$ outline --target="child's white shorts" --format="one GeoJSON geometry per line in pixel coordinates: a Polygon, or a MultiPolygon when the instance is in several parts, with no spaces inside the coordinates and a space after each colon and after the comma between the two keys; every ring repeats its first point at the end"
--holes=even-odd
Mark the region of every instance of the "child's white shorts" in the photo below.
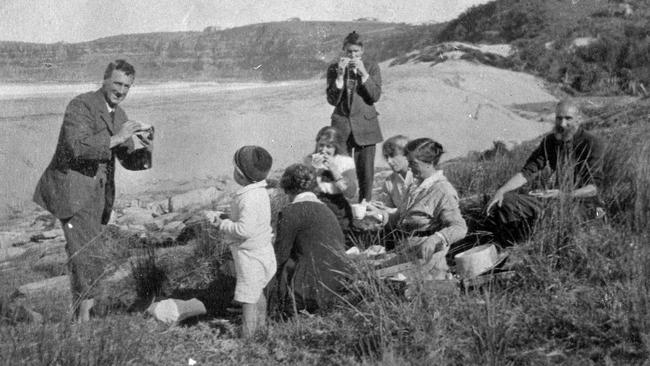
{"type": "Polygon", "coordinates": [[[247,249],[243,250],[233,246],[231,248],[235,265],[237,279],[234,300],[243,303],[248,303],[253,304],[258,302],[264,288],[273,277],[277,269],[277,264],[274,251],[271,244],[262,248],[251,250],[247,249]]]}

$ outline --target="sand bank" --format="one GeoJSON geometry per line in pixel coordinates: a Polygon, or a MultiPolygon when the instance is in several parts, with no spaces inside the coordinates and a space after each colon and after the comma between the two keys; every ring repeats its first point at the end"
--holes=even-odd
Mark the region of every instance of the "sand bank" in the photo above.
{"type": "MultiPolygon", "coordinates": [[[[256,144],[266,147],[274,157],[274,168],[281,168],[299,160],[313,149],[313,139],[318,129],[328,124],[332,108],[325,102],[325,80],[305,81],[258,85],[248,84],[224,86],[207,83],[179,83],[165,86],[155,85],[136,87],[123,105],[131,118],[156,125],[156,134],[153,170],[135,173],[117,169],[118,194],[129,193],[155,188],[159,181],[183,181],[231,174],[232,153],[243,144],[256,144]]],[[[508,105],[551,101],[555,98],[545,91],[541,81],[529,75],[458,61],[450,61],[432,67],[428,64],[408,64],[392,67],[382,63],[383,95],[377,107],[385,138],[400,133],[412,137],[429,136],[441,142],[448,152],[443,158],[447,159],[463,155],[472,150],[482,150],[491,146],[494,140],[519,141],[532,138],[548,130],[549,125],[523,119],[508,109],[508,105]]],[[[30,208],[29,200],[37,179],[48,163],[54,150],[65,105],[76,94],[96,88],[98,84],[78,85],[78,90],[66,87],[63,91],[35,92],[17,97],[0,98],[0,122],[3,132],[0,136],[0,173],[3,177],[0,200],[0,217],[12,209],[30,208]]],[[[386,166],[378,152],[377,165],[386,166]]]]}

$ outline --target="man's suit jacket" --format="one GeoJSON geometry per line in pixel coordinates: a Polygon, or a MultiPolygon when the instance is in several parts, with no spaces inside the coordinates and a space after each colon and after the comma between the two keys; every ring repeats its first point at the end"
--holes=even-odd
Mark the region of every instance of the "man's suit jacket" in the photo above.
{"type": "Polygon", "coordinates": [[[379,67],[376,63],[364,60],[364,64],[369,75],[368,79],[362,84],[360,75],[346,71],[343,88],[339,90],[336,86],[337,68],[337,63],[329,65],[327,73],[327,86],[326,91],[328,103],[335,107],[332,116],[332,126],[340,130],[346,141],[351,133],[355,142],[360,146],[377,144],[383,140],[377,117],[378,114],[373,104],[379,100],[381,93],[381,77],[379,67]]]}
{"type": "Polygon", "coordinates": [[[114,177],[115,155],[122,154],[118,148],[110,149],[110,137],[117,132],[127,120],[125,112],[117,105],[114,111],[114,119],[110,114],[101,89],[95,92],[84,93],[74,98],[67,106],[53,159],[39,180],[33,199],[38,204],[60,219],[69,218],[94,199],[101,199],[96,195],[103,195],[105,202],[102,224],[106,224],[110,217],[115,195],[114,177]],[[102,164],[106,167],[106,179],[102,182],[102,164]]]}

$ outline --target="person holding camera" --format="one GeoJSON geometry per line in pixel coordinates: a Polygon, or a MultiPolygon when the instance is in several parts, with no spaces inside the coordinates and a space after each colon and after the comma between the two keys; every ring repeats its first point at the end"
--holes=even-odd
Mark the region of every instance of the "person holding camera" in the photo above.
{"type": "Polygon", "coordinates": [[[344,39],[343,46],[344,55],[335,63],[330,65],[327,72],[327,84],[326,93],[328,103],[335,107],[331,117],[331,125],[340,131],[345,139],[348,151],[354,158],[359,187],[359,201],[371,201],[374,173],[374,163],[376,144],[383,140],[374,104],[379,100],[381,93],[381,78],[379,66],[375,63],[362,58],[364,51],[363,42],[359,34],[354,31],[344,39]]]}

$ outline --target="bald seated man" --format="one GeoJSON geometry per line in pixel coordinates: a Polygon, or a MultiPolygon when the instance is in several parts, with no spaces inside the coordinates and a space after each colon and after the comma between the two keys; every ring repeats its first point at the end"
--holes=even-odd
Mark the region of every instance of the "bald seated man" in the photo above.
{"type": "Polygon", "coordinates": [[[578,203],[577,214],[584,219],[600,218],[604,213],[599,196],[599,187],[602,181],[603,144],[598,137],[584,130],[582,125],[584,118],[574,101],[564,100],[557,104],[555,122],[552,132],[545,136],[527,160],[522,169],[497,190],[488,204],[486,211],[493,221],[495,229],[504,241],[515,242],[526,238],[531,228],[541,212],[542,200],[558,199],[562,195],[575,199],[578,203]],[[555,173],[555,189],[538,192],[534,195],[513,193],[526,184],[547,166],[555,173]]]}

